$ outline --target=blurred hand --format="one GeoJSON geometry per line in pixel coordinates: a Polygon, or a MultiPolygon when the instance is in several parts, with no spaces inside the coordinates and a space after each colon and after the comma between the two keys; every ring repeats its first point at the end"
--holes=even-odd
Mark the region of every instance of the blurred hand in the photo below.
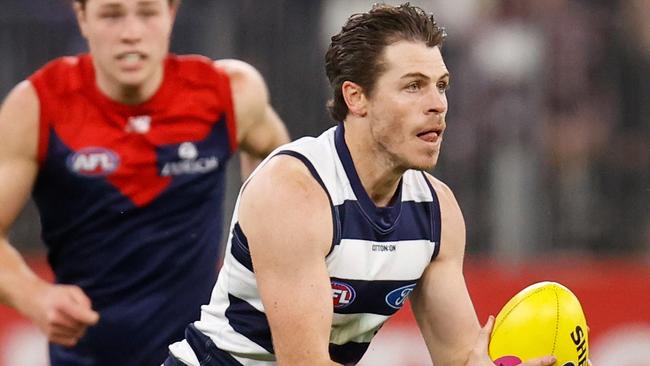
{"type": "Polygon", "coordinates": [[[44,332],[50,342],[69,347],[74,346],[85,333],[87,328],[97,323],[100,315],[92,309],[91,301],[79,287],[70,285],[55,285],[44,282],[32,295],[32,300],[26,309],[22,309],[27,316],[44,332]]]}
{"type": "MultiPolygon", "coordinates": [[[[489,357],[488,350],[489,341],[494,323],[494,317],[490,316],[484,327],[481,329],[475,345],[465,366],[496,366],[489,357]]],[[[545,357],[529,360],[519,365],[520,366],[550,366],[555,364],[556,359],[552,356],[545,356],[545,357]]]]}

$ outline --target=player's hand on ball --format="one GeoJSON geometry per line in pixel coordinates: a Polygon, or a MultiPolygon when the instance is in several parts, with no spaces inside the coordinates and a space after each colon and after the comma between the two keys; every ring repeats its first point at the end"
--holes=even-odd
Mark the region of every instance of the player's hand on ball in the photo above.
{"type": "MultiPolygon", "coordinates": [[[[490,336],[494,323],[494,317],[490,316],[478,335],[476,343],[465,366],[493,366],[495,365],[490,358],[488,354],[488,348],[490,336]]],[[[540,358],[532,359],[518,365],[520,366],[553,366],[556,360],[552,355],[540,358]]]]}

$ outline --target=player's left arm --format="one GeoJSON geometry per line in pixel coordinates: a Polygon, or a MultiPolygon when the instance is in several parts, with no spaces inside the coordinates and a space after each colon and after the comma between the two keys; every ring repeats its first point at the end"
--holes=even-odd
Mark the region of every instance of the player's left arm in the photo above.
{"type": "Polygon", "coordinates": [[[214,61],[216,65],[225,71],[229,75],[233,98],[235,120],[237,128],[237,140],[240,147],[240,153],[242,177],[247,177],[259,162],[277,147],[289,141],[289,135],[285,126],[271,105],[269,99],[268,89],[262,76],[254,67],[242,61],[231,59],[214,61]]]}
{"type": "Polygon", "coordinates": [[[468,292],[463,273],[463,264],[465,245],[465,223],[459,206],[451,190],[439,180],[427,175],[438,196],[441,213],[441,232],[440,249],[437,257],[428,265],[411,297],[411,305],[432,359],[436,366],[457,365],[464,365],[475,344],[481,328],[468,292]]]}
{"type": "MultiPolygon", "coordinates": [[[[411,297],[411,304],[417,321],[432,359],[436,366],[458,365],[471,366],[494,366],[488,355],[489,338],[494,321],[493,317],[481,328],[464,279],[463,264],[466,237],[464,220],[458,204],[451,190],[445,184],[431,176],[427,175],[438,196],[441,213],[441,238],[439,256],[432,261],[426,269],[411,297]]],[[[548,355],[525,362],[520,366],[550,366],[556,360],[548,355]]]]}

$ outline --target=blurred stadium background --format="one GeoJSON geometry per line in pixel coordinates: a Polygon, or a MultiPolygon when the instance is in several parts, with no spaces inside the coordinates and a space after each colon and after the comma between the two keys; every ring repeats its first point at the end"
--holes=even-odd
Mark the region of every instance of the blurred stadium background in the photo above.
{"type": "MultiPolygon", "coordinates": [[[[443,51],[452,76],[447,132],[440,163],[434,174],[452,186],[464,211],[468,232],[466,276],[481,322],[498,311],[509,298],[528,284],[543,280],[556,280],[570,287],[582,301],[591,329],[592,359],[597,366],[650,366],[650,21],[650,0],[430,0],[412,2],[434,13],[450,34],[443,51]]],[[[323,107],[329,94],[322,60],[329,36],[337,31],[350,13],[368,10],[373,0],[184,0],[179,14],[171,48],[176,53],[199,53],[214,58],[240,58],[256,66],[267,79],[275,107],[288,126],[292,136],[315,135],[333,124],[323,107]]],[[[82,52],[86,49],[66,0],[2,0],[0,15],[0,97],[51,58],[82,52]]],[[[383,329],[362,365],[431,365],[409,311],[405,309],[383,329]]],[[[46,366],[45,341],[39,333],[14,312],[0,306],[0,366],[46,366]]],[[[40,241],[38,216],[31,203],[14,225],[9,237],[43,276],[49,277],[43,245],[40,241]]],[[[231,203],[239,186],[237,164],[232,162],[229,188],[231,203]]]]}

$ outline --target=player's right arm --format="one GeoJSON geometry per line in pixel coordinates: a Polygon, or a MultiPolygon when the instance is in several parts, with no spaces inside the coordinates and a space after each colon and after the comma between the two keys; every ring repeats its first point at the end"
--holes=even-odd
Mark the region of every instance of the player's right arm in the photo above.
{"type": "Polygon", "coordinates": [[[239,223],[247,237],[259,291],[271,329],[275,354],[279,365],[286,366],[311,365],[320,366],[339,365],[331,361],[328,349],[333,313],[331,285],[325,262],[325,258],[331,246],[333,232],[331,210],[327,195],[302,162],[290,156],[276,156],[249,181],[242,195],[239,207],[239,223]]]}
{"type": "Polygon", "coordinates": [[[237,126],[237,139],[240,149],[241,177],[244,181],[259,163],[278,146],[289,142],[290,138],[287,129],[271,105],[268,89],[263,77],[254,67],[240,60],[228,59],[214,61],[220,67],[229,75],[232,90],[235,119],[237,126]]]}
{"type": "Polygon", "coordinates": [[[38,172],[37,149],[40,105],[35,88],[26,80],[14,88],[0,108],[0,183],[0,260],[0,303],[11,306],[33,321],[47,336],[50,341],[68,346],[75,345],[88,326],[96,323],[99,316],[92,310],[90,301],[80,288],[75,286],[53,285],[39,278],[26,264],[22,257],[8,242],[8,231],[27,200],[38,172]]]}

